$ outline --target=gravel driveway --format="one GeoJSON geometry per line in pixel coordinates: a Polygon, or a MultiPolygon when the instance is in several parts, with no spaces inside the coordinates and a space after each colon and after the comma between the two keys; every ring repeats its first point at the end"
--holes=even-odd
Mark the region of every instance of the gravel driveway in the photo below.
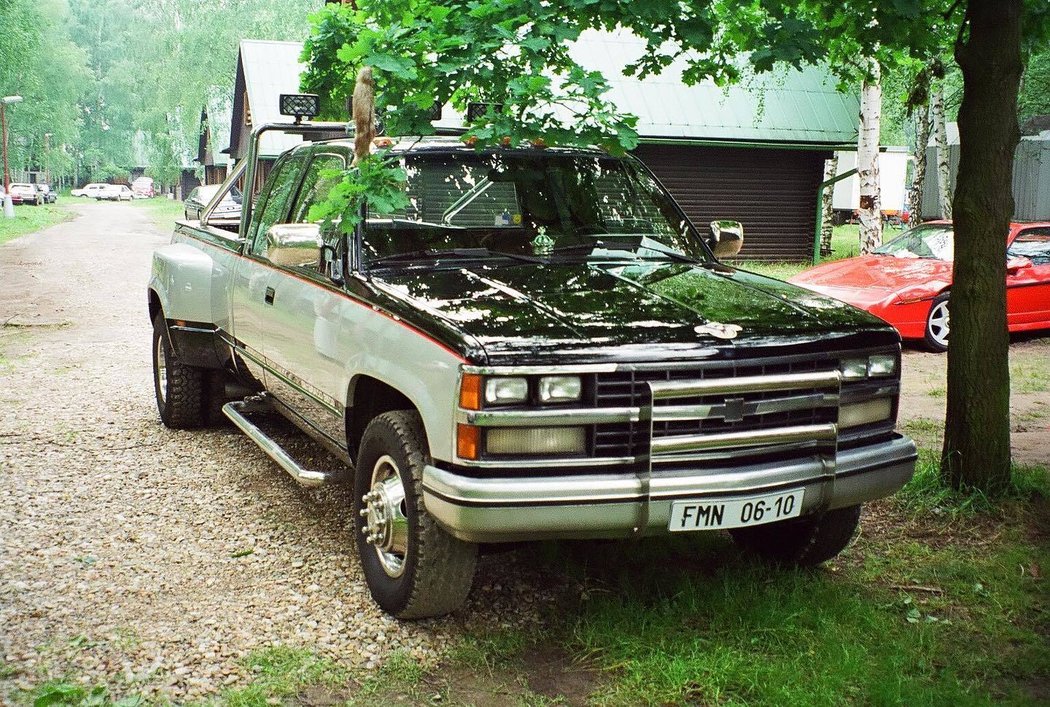
{"type": "Polygon", "coordinates": [[[234,428],[180,433],[161,426],[153,398],[145,288],[152,250],[169,239],[140,208],[117,203],[74,204],[78,219],[0,246],[0,538],[0,704],[52,677],[108,683],[117,695],[134,692],[181,701],[217,694],[224,686],[249,682],[239,660],[254,649],[280,644],[305,647],[355,669],[368,670],[397,649],[428,665],[470,623],[473,629],[511,620],[524,625],[538,620],[537,607],[546,595],[536,579],[507,568],[507,554],[481,560],[486,579],[477,583],[467,607],[451,619],[398,624],[372,605],[350,539],[341,489],[303,490],[234,428]]]}

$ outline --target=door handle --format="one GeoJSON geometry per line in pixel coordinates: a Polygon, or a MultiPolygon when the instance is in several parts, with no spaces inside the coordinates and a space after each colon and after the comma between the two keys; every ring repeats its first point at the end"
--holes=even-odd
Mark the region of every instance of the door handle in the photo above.
{"type": "Polygon", "coordinates": [[[265,303],[271,305],[274,303],[275,294],[275,290],[271,287],[267,287],[265,291],[265,303]]]}

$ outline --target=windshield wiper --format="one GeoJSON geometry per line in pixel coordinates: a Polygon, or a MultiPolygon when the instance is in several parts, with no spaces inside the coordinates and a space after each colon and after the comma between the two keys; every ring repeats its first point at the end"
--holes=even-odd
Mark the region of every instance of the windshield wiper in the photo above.
{"type": "Polygon", "coordinates": [[[433,260],[445,257],[471,258],[478,259],[496,257],[506,258],[518,261],[541,264],[546,261],[537,257],[500,251],[494,251],[480,246],[479,248],[427,249],[393,254],[377,258],[369,262],[371,266],[389,262],[419,260],[433,260]]]}
{"type": "MultiPolygon", "coordinates": [[[[676,260],[693,264],[702,264],[698,260],[677,251],[653,243],[639,244],[629,244],[638,249],[647,249],[676,260]]],[[[596,248],[604,248],[607,244],[600,238],[596,238],[594,242],[589,244],[576,244],[559,247],[553,250],[551,254],[568,254],[583,251],[592,251],[596,248]]],[[[636,250],[629,251],[624,252],[630,252],[638,259],[661,259],[638,255],[636,250]]]]}

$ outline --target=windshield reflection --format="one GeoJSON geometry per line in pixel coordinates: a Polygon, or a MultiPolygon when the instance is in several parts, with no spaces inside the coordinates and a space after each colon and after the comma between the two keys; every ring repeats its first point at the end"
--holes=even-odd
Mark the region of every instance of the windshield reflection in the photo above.
{"type": "Polygon", "coordinates": [[[890,255],[901,258],[924,258],[951,261],[953,257],[953,232],[950,225],[921,225],[903,233],[899,236],[876,249],[872,252],[879,255],[890,255]]]}
{"type": "Polygon", "coordinates": [[[633,159],[622,160],[599,154],[519,153],[510,151],[485,153],[411,153],[403,159],[410,205],[398,213],[370,213],[365,222],[363,243],[366,259],[408,262],[415,257],[499,257],[504,254],[580,259],[686,259],[706,262],[710,258],[699,236],[659,184],[633,159]]]}

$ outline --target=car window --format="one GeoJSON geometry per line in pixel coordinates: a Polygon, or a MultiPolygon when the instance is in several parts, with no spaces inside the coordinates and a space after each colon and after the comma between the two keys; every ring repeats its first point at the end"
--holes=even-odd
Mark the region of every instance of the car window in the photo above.
{"type": "Polygon", "coordinates": [[[298,185],[305,161],[303,153],[280,159],[268,177],[256,208],[252,214],[249,235],[251,242],[250,253],[264,257],[266,248],[266,232],[273,224],[286,222],[290,197],[298,185]]]}
{"type": "Polygon", "coordinates": [[[1025,257],[1032,261],[1033,265],[1050,265],[1050,228],[1037,228],[1022,231],[1014,240],[1008,251],[1008,256],[1017,257],[1025,257]]]}
{"type": "Polygon", "coordinates": [[[331,190],[341,179],[341,175],[330,175],[325,172],[345,169],[346,164],[344,156],[337,154],[317,154],[312,159],[303,179],[300,191],[291,212],[291,223],[302,223],[308,220],[309,211],[312,206],[325,200],[331,190]]]}

